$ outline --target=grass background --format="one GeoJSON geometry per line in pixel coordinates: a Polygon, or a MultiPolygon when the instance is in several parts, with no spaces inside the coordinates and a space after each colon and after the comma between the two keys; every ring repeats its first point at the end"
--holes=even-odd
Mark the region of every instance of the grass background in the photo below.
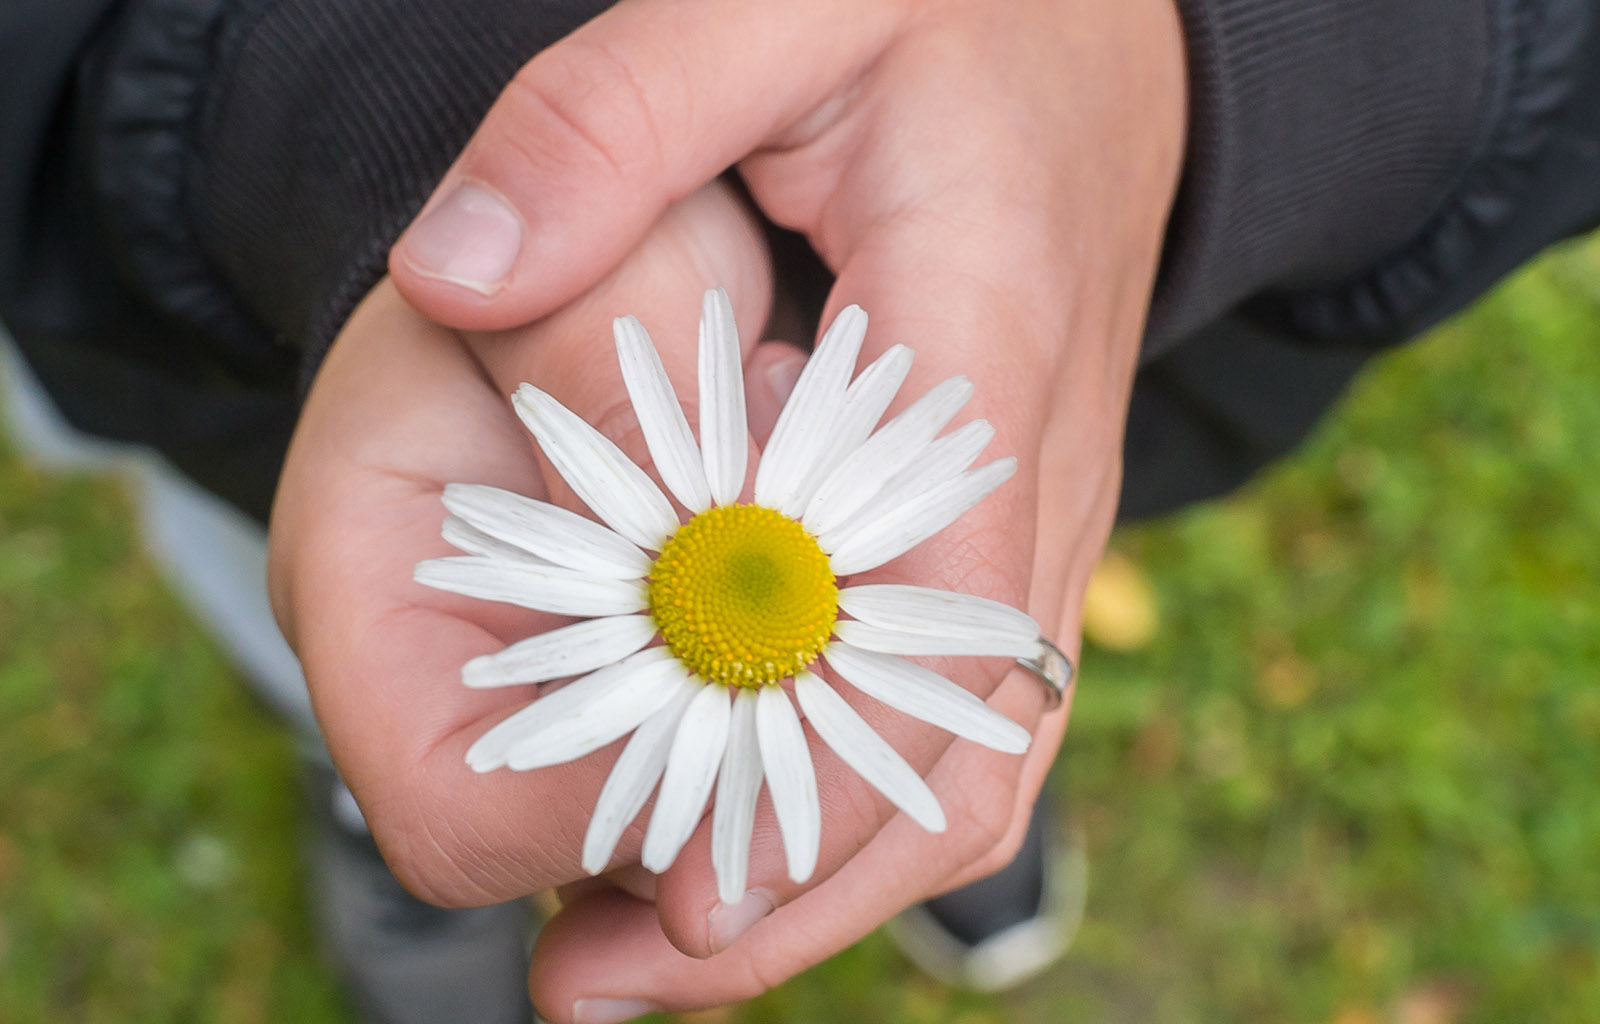
{"type": "MultiPolygon", "coordinates": [[[[1104,645],[1089,648],[1063,763],[1091,851],[1089,913],[1069,963],[1049,977],[1005,998],[953,994],[913,973],[879,935],[727,1017],[731,1021],[1309,1022],[1313,1024],[1575,1024],[1600,1020],[1600,528],[1600,244],[1548,256],[1431,338],[1376,362],[1306,448],[1235,497],[1115,537],[1119,571],[1099,597],[1104,645]]],[[[191,623],[140,550],[125,499],[110,481],[41,476],[0,447],[0,1022],[337,1022],[351,1019],[314,948],[300,894],[296,770],[284,731],[246,695],[215,646],[191,623]]]]}

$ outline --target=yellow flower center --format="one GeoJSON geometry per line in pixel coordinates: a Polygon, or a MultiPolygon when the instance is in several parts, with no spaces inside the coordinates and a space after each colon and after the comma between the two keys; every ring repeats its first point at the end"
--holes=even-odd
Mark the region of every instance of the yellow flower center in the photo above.
{"type": "Polygon", "coordinates": [[[752,504],[714,507],[695,516],[668,540],[650,571],[649,610],[672,653],[697,676],[709,681],[755,688],[790,677],[817,659],[829,639],[837,614],[837,585],[827,556],[801,524],[776,511],[752,504]]]}

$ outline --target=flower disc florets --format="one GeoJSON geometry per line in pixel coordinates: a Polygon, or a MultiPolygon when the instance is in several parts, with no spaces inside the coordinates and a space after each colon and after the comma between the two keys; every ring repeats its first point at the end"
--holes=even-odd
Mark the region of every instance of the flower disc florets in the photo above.
{"type": "Polygon", "coordinates": [[[838,588],[827,556],[800,523],[774,510],[755,505],[731,505],[710,508],[688,521],[666,542],[649,575],[649,609],[669,649],[692,673],[708,681],[753,688],[780,682],[815,661],[828,643],[838,612],[838,588]]]}

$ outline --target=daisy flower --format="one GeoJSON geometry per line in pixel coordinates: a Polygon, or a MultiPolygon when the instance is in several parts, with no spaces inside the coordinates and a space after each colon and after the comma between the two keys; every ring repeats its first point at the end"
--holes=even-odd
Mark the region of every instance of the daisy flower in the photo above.
{"type": "Polygon", "coordinates": [[[698,444],[646,330],[631,316],[616,320],[613,331],[622,375],[658,476],[688,516],[685,522],[659,486],[612,442],[542,390],[523,383],[512,401],[550,462],[598,519],[482,484],[449,484],[443,536],[466,554],[421,562],[414,578],[430,587],[580,619],[466,663],[463,683],[483,689],[579,677],[504,719],[471,745],[466,762],[477,771],[533,769],[567,763],[632,734],[603,787],[586,834],[581,863],[592,874],[605,869],[625,829],[660,785],[640,856],[657,873],[671,865],[701,818],[714,785],[712,854],[721,900],[735,902],[744,896],[756,800],[765,781],[781,832],[790,878],[802,883],[815,871],[820,837],[820,805],[809,742],[786,686],[820,740],[902,811],[931,832],[945,829],[944,814],[927,784],[815,669],[820,659],[837,680],[892,708],[999,751],[1022,753],[1030,734],[960,686],[905,656],[965,655],[1034,658],[1040,654],[1038,625],[1019,610],[976,596],[914,586],[853,582],[945,528],[1014,473],[1015,458],[968,469],[994,434],[983,419],[938,436],[973,393],[965,377],[946,380],[874,430],[910,370],[912,351],[896,345],[852,379],[868,317],[855,305],[838,314],[803,370],[754,472],[753,501],[744,504],[748,442],[740,349],[728,295],[719,288],[706,293],[700,327],[698,444]]]}

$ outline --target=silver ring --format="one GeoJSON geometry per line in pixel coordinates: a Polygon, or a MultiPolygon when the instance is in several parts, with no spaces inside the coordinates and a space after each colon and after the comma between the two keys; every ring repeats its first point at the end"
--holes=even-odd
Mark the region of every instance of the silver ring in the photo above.
{"type": "Polygon", "coordinates": [[[1076,674],[1076,669],[1070,658],[1048,639],[1040,637],[1041,652],[1037,658],[1016,658],[1017,664],[1028,671],[1044,683],[1047,695],[1047,707],[1052,710],[1060,705],[1076,674]]]}

